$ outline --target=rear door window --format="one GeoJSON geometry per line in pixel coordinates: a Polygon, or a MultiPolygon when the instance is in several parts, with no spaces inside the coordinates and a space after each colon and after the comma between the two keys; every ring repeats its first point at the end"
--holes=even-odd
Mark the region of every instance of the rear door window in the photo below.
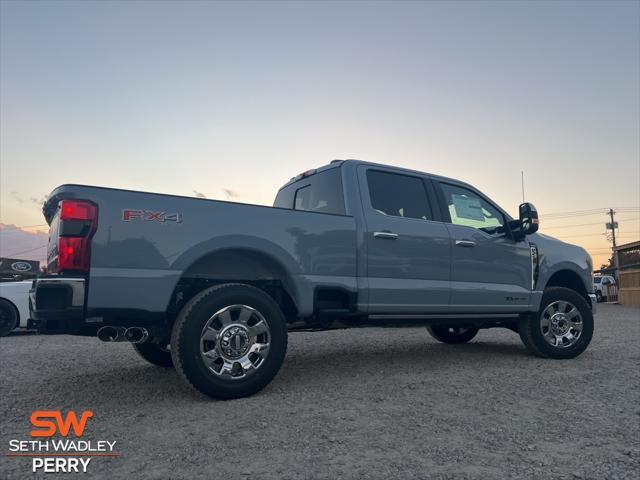
{"type": "Polygon", "coordinates": [[[427,193],[423,180],[418,177],[375,170],[368,170],[367,175],[367,181],[371,205],[378,213],[392,216],[428,220],[432,219],[427,193]]]}

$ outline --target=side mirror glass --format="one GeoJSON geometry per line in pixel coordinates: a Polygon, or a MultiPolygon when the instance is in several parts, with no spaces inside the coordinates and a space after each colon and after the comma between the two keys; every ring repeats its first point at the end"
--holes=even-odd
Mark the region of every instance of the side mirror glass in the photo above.
{"type": "Polygon", "coordinates": [[[538,212],[534,205],[530,203],[524,203],[519,206],[519,211],[520,231],[523,236],[532,234],[538,231],[539,225],[538,212]]]}

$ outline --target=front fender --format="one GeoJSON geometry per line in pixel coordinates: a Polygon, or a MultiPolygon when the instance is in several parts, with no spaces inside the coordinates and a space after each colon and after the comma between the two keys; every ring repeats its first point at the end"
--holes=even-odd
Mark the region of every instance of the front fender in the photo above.
{"type": "Polygon", "coordinates": [[[562,242],[556,239],[541,234],[537,234],[532,236],[530,240],[537,245],[539,253],[539,274],[535,289],[532,293],[532,310],[536,311],[540,309],[540,304],[544,290],[553,276],[560,272],[570,272],[575,275],[583,286],[587,294],[593,293],[592,274],[592,262],[588,253],[582,248],[578,246],[562,242]]]}

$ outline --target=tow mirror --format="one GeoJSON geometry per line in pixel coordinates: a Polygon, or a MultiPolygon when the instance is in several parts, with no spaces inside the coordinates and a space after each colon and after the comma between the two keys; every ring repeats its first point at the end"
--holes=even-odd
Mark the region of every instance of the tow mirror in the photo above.
{"type": "Polygon", "coordinates": [[[532,234],[538,231],[539,225],[538,213],[536,209],[533,204],[529,203],[524,203],[519,206],[519,210],[520,230],[523,236],[532,234]]]}

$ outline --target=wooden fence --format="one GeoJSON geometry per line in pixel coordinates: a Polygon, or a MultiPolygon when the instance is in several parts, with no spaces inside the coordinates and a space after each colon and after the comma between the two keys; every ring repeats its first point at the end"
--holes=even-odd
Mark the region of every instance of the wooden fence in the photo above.
{"type": "Polygon", "coordinates": [[[619,302],[619,290],[617,285],[604,285],[602,288],[602,293],[603,297],[605,297],[607,302],[619,302]]]}
{"type": "Polygon", "coordinates": [[[623,305],[627,306],[640,307],[640,268],[633,268],[629,269],[621,269],[618,273],[618,302],[623,305]]]}

